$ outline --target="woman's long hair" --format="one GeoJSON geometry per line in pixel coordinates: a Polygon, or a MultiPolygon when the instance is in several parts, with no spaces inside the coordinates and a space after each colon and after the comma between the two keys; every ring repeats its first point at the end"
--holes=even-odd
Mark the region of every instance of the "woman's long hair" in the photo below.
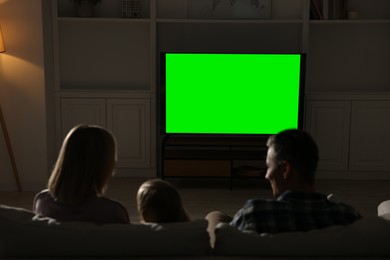
{"type": "Polygon", "coordinates": [[[109,179],[113,174],[116,160],[116,142],[112,134],[103,128],[92,125],[78,125],[71,130],[65,138],[58,158],[48,183],[48,189],[52,196],[60,203],[72,205],[76,205],[81,203],[93,196],[103,195],[109,179]]]}

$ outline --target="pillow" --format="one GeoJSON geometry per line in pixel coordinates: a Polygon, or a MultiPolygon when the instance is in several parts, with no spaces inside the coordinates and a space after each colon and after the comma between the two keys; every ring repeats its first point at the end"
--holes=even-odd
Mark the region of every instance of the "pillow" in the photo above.
{"type": "Polygon", "coordinates": [[[210,255],[210,246],[206,220],[197,220],[190,222],[163,224],[113,224],[99,225],[83,222],[65,222],[61,223],[53,219],[39,216],[28,210],[0,205],[0,257],[54,257],[58,256],[69,257],[115,257],[138,256],[159,256],[210,255]]]}
{"type": "Polygon", "coordinates": [[[390,256],[389,244],[390,238],[390,222],[381,218],[377,217],[375,218],[361,219],[347,226],[334,226],[323,229],[319,229],[306,232],[296,232],[260,235],[256,233],[248,233],[242,232],[226,224],[219,224],[216,229],[216,242],[214,248],[215,255],[244,256],[297,256],[301,257],[314,256],[346,256],[350,257],[355,256],[390,256]]]}
{"type": "Polygon", "coordinates": [[[383,214],[382,213],[379,217],[385,220],[390,221],[390,211],[389,213],[383,214]]]}
{"type": "Polygon", "coordinates": [[[388,213],[390,213],[390,200],[388,200],[381,202],[378,206],[377,210],[378,212],[377,211],[378,216],[380,216],[384,215],[388,213]]]}

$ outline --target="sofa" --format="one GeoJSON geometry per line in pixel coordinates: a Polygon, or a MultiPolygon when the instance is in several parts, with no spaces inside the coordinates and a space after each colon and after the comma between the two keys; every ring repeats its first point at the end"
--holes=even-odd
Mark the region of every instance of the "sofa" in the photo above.
{"type": "Polygon", "coordinates": [[[0,205],[0,259],[141,259],[202,259],[207,260],[218,259],[222,260],[245,259],[326,259],[330,258],[349,259],[353,258],[366,259],[390,259],[390,203],[388,208],[381,206],[381,215],[377,217],[364,218],[348,226],[335,226],[319,230],[264,235],[242,232],[226,224],[219,224],[215,232],[215,244],[211,245],[206,220],[201,219],[186,223],[158,224],[118,224],[96,225],[91,223],[73,222],[61,223],[53,219],[36,215],[32,212],[25,209],[0,205]]]}

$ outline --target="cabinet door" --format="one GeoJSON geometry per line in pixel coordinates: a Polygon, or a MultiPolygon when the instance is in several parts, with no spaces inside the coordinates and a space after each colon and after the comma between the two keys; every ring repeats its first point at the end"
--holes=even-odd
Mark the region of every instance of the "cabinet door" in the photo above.
{"type": "Polygon", "coordinates": [[[389,171],[390,169],[390,116],[390,101],[354,101],[352,105],[351,145],[350,160],[350,169],[358,171],[389,171]]]}
{"type": "Polygon", "coordinates": [[[335,170],[342,171],[348,169],[349,130],[350,122],[350,101],[307,101],[306,118],[306,130],[311,133],[311,134],[318,144],[320,158],[318,168],[320,170],[335,170]]]}
{"type": "Polygon", "coordinates": [[[107,126],[113,133],[117,139],[118,147],[118,167],[143,168],[150,167],[151,152],[150,111],[150,99],[107,99],[107,126]]]}
{"type": "Polygon", "coordinates": [[[106,128],[106,118],[105,99],[87,98],[61,98],[61,142],[65,137],[70,129],[79,124],[92,124],[101,126],[106,128]]]}

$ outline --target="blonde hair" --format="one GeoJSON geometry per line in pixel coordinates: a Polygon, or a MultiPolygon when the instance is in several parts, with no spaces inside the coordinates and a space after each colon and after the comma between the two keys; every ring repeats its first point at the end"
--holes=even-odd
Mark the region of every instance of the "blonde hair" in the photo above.
{"type": "Polygon", "coordinates": [[[80,204],[90,197],[102,195],[105,191],[109,178],[113,175],[116,159],[116,143],[115,139],[111,133],[102,127],[91,125],[79,125],[71,129],[64,141],[56,163],[48,182],[48,189],[52,196],[59,202],[64,204],[75,205],[80,204]]]}
{"type": "Polygon", "coordinates": [[[166,181],[159,179],[152,179],[143,183],[138,190],[137,195],[137,208],[142,222],[168,223],[169,222],[182,222],[191,221],[184,208],[180,195],[176,188],[166,181]]]}

